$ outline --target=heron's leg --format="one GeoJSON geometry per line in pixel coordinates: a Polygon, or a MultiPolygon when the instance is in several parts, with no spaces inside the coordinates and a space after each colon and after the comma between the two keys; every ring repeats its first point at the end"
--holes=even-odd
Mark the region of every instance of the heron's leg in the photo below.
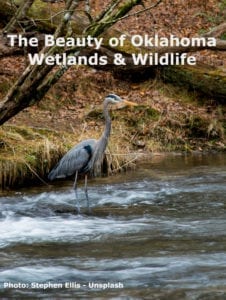
{"type": "Polygon", "coordinates": [[[85,193],[87,202],[87,206],[88,212],[91,212],[89,202],[88,192],[87,181],[87,174],[85,174],[85,193]]]}
{"type": "Polygon", "coordinates": [[[77,183],[78,171],[76,171],[75,178],[73,186],[75,193],[76,200],[77,208],[78,213],[80,213],[80,207],[77,191],[77,183]]]}

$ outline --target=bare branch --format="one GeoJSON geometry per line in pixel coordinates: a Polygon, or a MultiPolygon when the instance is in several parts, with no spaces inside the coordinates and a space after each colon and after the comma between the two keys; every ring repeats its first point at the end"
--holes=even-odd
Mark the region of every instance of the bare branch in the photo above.
{"type": "Polygon", "coordinates": [[[79,3],[79,0],[68,0],[66,4],[66,9],[63,17],[60,24],[59,23],[58,27],[55,32],[55,37],[58,37],[62,35],[60,34],[63,34],[64,29],[71,19],[72,15],[74,12],[79,3]]]}
{"type": "Polygon", "coordinates": [[[93,17],[92,19],[91,12],[90,1],[89,0],[85,0],[85,7],[84,12],[86,16],[87,16],[91,24],[92,21],[93,23],[93,17]]]}
{"type": "Polygon", "coordinates": [[[204,37],[219,37],[224,33],[226,32],[226,22],[223,23],[219,25],[220,26],[215,27],[208,32],[202,35],[204,37]]]}
{"type": "Polygon", "coordinates": [[[110,14],[114,9],[121,1],[119,0],[113,0],[101,13],[95,20],[95,22],[98,22],[105,17],[105,16],[110,14]]]}
{"type": "Polygon", "coordinates": [[[90,1],[89,0],[85,0],[85,9],[86,13],[90,15],[91,14],[90,1]]]}
{"type": "Polygon", "coordinates": [[[107,11],[105,9],[105,13],[104,13],[102,18],[98,18],[98,22],[94,21],[90,26],[86,28],[84,32],[93,36],[97,36],[101,33],[106,30],[121,19],[123,17],[134,7],[137,5],[141,4],[142,0],[128,0],[116,10],[116,11],[112,8],[119,4],[119,1],[113,0],[112,2],[112,6],[108,6],[107,11]]]}
{"type": "Polygon", "coordinates": [[[139,15],[145,12],[158,6],[162,1],[163,0],[159,0],[154,4],[149,6],[144,8],[145,9],[142,9],[134,13],[128,14],[124,16],[117,20],[120,21],[126,18],[139,15]]]}
{"type": "Polygon", "coordinates": [[[6,33],[14,30],[17,23],[24,17],[25,17],[27,12],[32,5],[34,1],[35,0],[27,0],[29,1],[25,1],[21,2],[21,4],[14,15],[13,16],[9,22],[5,27],[3,30],[4,33],[6,33]]]}
{"type": "MultiPolygon", "coordinates": [[[[162,1],[163,0],[158,0],[156,3],[138,11],[130,14],[127,14],[121,17],[118,17],[112,18],[108,21],[102,21],[103,24],[113,24],[117,22],[130,17],[139,15],[149,10],[154,8],[159,5],[162,1]]],[[[102,20],[103,19],[111,13],[115,7],[121,1],[115,1],[117,2],[113,5],[115,6],[110,6],[106,9],[106,13],[102,16],[102,20]]],[[[99,22],[101,18],[101,16],[100,15],[97,19],[99,22]]],[[[143,6],[143,4],[142,0],[140,4],[142,4],[143,6]]]]}

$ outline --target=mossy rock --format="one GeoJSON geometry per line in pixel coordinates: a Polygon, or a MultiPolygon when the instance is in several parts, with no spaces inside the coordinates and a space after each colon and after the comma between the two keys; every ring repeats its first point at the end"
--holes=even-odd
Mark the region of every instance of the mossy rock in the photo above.
{"type": "Polygon", "coordinates": [[[148,118],[146,119],[158,120],[159,116],[160,116],[160,112],[157,110],[149,106],[142,105],[138,105],[140,106],[134,107],[135,114],[137,112],[141,114],[142,114],[145,119],[148,118]]]}
{"type": "Polygon", "coordinates": [[[103,110],[101,109],[94,109],[92,110],[86,114],[85,119],[88,120],[103,120],[104,118],[103,114],[103,110]]]}
{"type": "Polygon", "coordinates": [[[142,105],[138,105],[138,106],[131,108],[124,107],[118,111],[114,111],[114,115],[115,119],[123,119],[130,126],[135,127],[140,124],[147,123],[158,120],[160,115],[160,112],[153,108],[149,106],[142,105]]]}

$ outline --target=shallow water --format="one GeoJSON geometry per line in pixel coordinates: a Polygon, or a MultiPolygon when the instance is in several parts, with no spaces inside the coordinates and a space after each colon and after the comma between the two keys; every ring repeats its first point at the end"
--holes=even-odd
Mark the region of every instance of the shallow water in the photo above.
{"type": "Polygon", "coordinates": [[[107,178],[100,178],[90,181],[89,193],[92,209],[92,215],[86,214],[86,203],[81,181],[78,192],[83,214],[77,216],[75,208],[75,197],[71,182],[57,184],[47,189],[45,186],[33,189],[24,189],[0,199],[0,298],[31,299],[179,299],[226,299],[226,154],[217,154],[208,156],[176,156],[160,157],[142,165],[135,171],[107,178]]]}

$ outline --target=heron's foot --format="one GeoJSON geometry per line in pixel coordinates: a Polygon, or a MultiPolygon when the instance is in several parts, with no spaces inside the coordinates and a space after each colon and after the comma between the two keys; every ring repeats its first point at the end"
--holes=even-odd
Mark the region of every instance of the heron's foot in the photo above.
{"type": "Polygon", "coordinates": [[[89,207],[87,207],[84,213],[86,213],[84,214],[90,216],[93,215],[93,212],[91,208],[89,207]]]}
{"type": "Polygon", "coordinates": [[[76,194],[76,208],[77,214],[80,214],[81,209],[80,211],[80,204],[77,196],[77,192],[76,194]]]}
{"type": "Polygon", "coordinates": [[[75,209],[77,214],[80,215],[81,213],[80,207],[76,207],[75,209]]]}

